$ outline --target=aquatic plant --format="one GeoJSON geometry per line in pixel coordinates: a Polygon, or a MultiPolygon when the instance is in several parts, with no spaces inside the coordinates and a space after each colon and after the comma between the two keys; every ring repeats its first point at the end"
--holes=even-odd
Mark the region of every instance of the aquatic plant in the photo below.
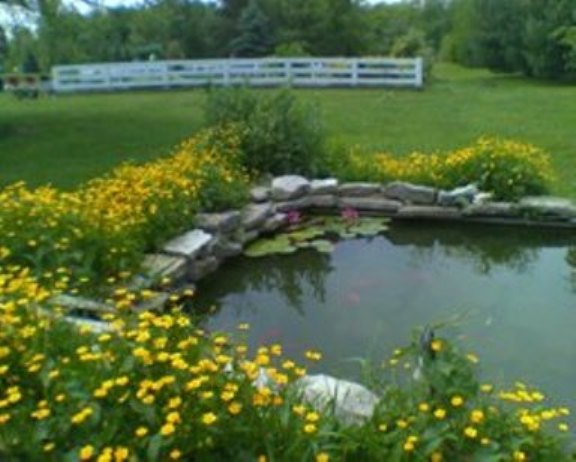
{"type": "Polygon", "coordinates": [[[293,253],[300,249],[313,249],[323,253],[331,253],[334,248],[332,240],[374,236],[387,230],[388,219],[382,218],[357,218],[353,220],[334,217],[315,217],[307,221],[303,221],[297,226],[292,226],[285,231],[274,236],[259,239],[247,247],[244,254],[250,257],[261,257],[276,254],[288,254],[293,253]]]}

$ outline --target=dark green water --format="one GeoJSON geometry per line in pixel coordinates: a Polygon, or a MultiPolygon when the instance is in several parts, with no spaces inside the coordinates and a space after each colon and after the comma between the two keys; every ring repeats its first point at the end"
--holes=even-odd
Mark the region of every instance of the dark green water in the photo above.
{"type": "Polygon", "coordinates": [[[251,325],[249,340],[252,345],[277,342],[283,345],[286,356],[301,359],[303,350],[313,348],[321,350],[325,356],[320,369],[341,376],[355,377],[360,370],[349,358],[363,357],[378,361],[389,355],[395,347],[406,344],[413,328],[463,315],[463,319],[444,334],[460,339],[461,345],[480,356],[483,377],[497,384],[509,384],[519,379],[541,388],[559,404],[566,404],[576,410],[576,276],[576,270],[569,263],[576,264],[576,235],[565,231],[549,230],[540,232],[518,228],[413,224],[395,225],[385,235],[370,239],[341,241],[330,256],[308,251],[289,256],[258,259],[239,258],[228,262],[213,276],[200,285],[197,306],[214,306],[217,312],[205,322],[210,330],[234,330],[238,323],[246,322],[251,325]]]}

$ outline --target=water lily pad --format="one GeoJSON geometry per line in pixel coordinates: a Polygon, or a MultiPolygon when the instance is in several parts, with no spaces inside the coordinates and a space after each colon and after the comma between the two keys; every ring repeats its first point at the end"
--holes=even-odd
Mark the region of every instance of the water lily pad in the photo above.
{"type": "Polygon", "coordinates": [[[261,257],[274,254],[289,254],[293,253],[298,249],[290,241],[287,235],[280,235],[273,238],[259,239],[249,246],[244,252],[245,255],[249,257],[261,257]]]}
{"type": "Polygon", "coordinates": [[[287,234],[292,241],[297,242],[309,241],[321,236],[325,234],[327,230],[322,227],[318,226],[311,226],[291,232],[287,234]]]}
{"type": "Polygon", "coordinates": [[[349,232],[355,234],[359,236],[363,236],[367,237],[376,235],[388,229],[387,225],[383,221],[375,219],[364,219],[359,221],[350,227],[349,232]]]}
{"type": "Polygon", "coordinates": [[[334,248],[334,245],[330,241],[322,239],[318,239],[310,242],[309,245],[319,252],[324,253],[329,253],[333,252],[334,248]]]}
{"type": "Polygon", "coordinates": [[[312,248],[323,253],[333,252],[334,246],[328,239],[320,239],[328,235],[335,235],[341,239],[373,236],[387,230],[388,219],[374,218],[362,218],[352,223],[344,221],[341,217],[322,217],[313,220],[313,223],[308,226],[269,238],[261,239],[252,244],[245,250],[244,255],[251,257],[259,257],[276,254],[290,254],[299,249],[312,248]]]}

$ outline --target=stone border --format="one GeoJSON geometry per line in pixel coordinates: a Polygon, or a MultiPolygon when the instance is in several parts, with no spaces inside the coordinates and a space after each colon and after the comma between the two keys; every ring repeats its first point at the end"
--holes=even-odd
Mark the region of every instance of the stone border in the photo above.
{"type": "MultiPolygon", "coordinates": [[[[226,259],[240,255],[246,246],[262,235],[276,232],[287,224],[289,212],[309,210],[316,213],[336,214],[350,207],[364,215],[386,217],[397,220],[428,220],[506,225],[565,228],[576,228],[576,206],[568,199],[549,197],[527,197],[515,203],[492,201],[490,194],[480,192],[473,184],[449,191],[402,182],[394,182],[387,184],[359,182],[341,183],[335,178],[310,180],[294,174],[273,178],[269,186],[257,186],[250,191],[251,201],[242,209],[216,213],[199,213],[195,220],[196,227],[166,242],[158,253],[146,255],[142,267],[142,273],[129,284],[130,289],[155,288],[158,280],[169,278],[173,287],[194,283],[217,270],[226,259]]],[[[53,298],[52,303],[65,308],[84,312],[111,311],[114,307],[81,298],[63,295],[53,298]]],[[[154,297],[136,308],[138,310],[161,310],[169,298],[169,293],[158,291],[154,297]]]]}

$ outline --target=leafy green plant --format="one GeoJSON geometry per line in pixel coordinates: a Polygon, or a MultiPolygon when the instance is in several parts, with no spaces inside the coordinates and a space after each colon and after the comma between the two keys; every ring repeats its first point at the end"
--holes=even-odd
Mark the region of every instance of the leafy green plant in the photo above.
{"type": "Polygon", "coordinates": [[[205,119],[208,126],[217,127],[231,127],[239,137],[243,163],[249,170],[264,173],[282,174],[287,173],[296,173],[308,175],[317,175],[325,170],[324,162],[327,150],[324,133],[317,110],[313,106],[300,103],[289,89],[271,92],[266,92],[241,88],[227,88],[225,89],[210,89],[205,108],[205,119]]]}
{"type": "MultiPolygon", "coordinates": [[[[248,325],[239,325],[237,332],[208,334],[177,309],[169,313],[136,313],[130,310],[135,297],[146,297],[146,292],[135,293],[120,289],[114,294],[119,312],[102,316],[110,328],[99,331],[89,325],[77,326],[44,309],[45,300],[53,295],[52,289],[43,287],[24,270],[13,268],[0,270],[0,367],[0,459],[4,460],[81,461],[236,460],[317,461],[497,461],[570,461],[570,452],[564,436],[569,429],[566,420],[569,409],[547,405],[544,394],[522,383],[500,389],[494,385],[478,381],[478,358],[457,348],[448,339],[416,334],[410,345],[394,351],[381,368],[373,368],[370,386],[380,399],[372,417],[355,425],[347,425],[337,419],[330,409],[316,409],[304,401],[296,381],[307,373],[304,365],[284,356],[280,344],[260,345],[251,352],[246,342],[248,325]]],[[[307,350],[304,355],[307,361],[321,361],[321,353],[307,350]]]]}
{"type": "Polygon", "coordinates": [[[448,189],[475,182],[481,190],[493,192],[497,199],[514,200],[527,195],[534,195],[546,193],[554,177],[548,154],[536,147],[526,143],[503,139],[483,137],[469,146],[443,153],[429,153],[415,152],[401,158],[388,153],[376,154],[372,156],[357,152],[351,151],[345,161],[334,162],[330,165],[336,168],[338,176],[348,179],[363,179],[383,182],[401,180],[448,189]]]}

